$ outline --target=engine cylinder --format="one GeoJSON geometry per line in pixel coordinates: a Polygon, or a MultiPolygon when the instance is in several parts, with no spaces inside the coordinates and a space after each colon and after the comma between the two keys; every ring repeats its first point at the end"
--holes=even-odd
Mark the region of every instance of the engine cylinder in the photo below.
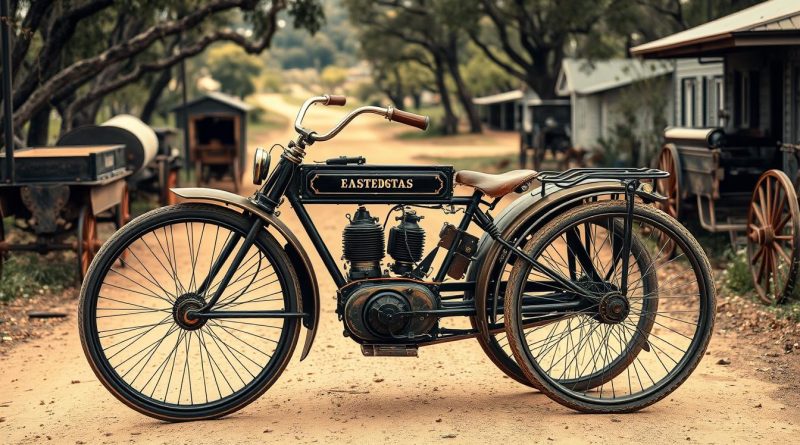
{"type": "Polygon", "coordinates": [[[390,229],[387,250],[389,254],[395,261],[392,267],[392,271],[397,274],[402,275],[410,273],[413,269],[414,264],[422,258],[424,247],[425,232],[418,224],[423,217],[419,216],[413,211],[404,212],[402,216],[397,218],[400,222],[397,226],[390,229]]]}
{"type": "Polygon", "coordinates": [[[343,256],[350,264],[350,279],[372,278],[381,276],[381,261],[384,256],[384,235],[382,227],[377,223],[377,219],[372,217],[365,207],[360,206],[344,230],[343,237],[343,256]]]}

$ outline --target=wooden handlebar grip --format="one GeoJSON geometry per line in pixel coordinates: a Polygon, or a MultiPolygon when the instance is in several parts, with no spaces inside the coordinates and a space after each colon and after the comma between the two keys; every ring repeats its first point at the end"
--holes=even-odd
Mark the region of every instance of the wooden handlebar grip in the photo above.
{"type": "Polygon", "coordinates": [[[327,95],[328,99],[328,101],[324,104],[327,105],[340,106],[344,106],[346,103],[346,97],[342,95],[327,95]]]}
{"type": "Polygon", "coordinates": [[[429,117],[416,114],[397,109],[392,109],[390,115],[388,116],[389,120],[398,122],[424,130],[427,130],[429,123],[429,117]]]}

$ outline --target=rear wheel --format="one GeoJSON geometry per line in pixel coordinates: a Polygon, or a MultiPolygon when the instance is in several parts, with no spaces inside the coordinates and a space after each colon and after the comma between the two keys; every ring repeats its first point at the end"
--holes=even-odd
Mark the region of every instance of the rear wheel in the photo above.
{"type": "MultiPolygon", "coordinates": [[[[201,284],[228,241],[239,237],[233,252],[237,252],[252,223],[239,213],[215,206],[198,204],[182,204],[152,211],[128,223],[103,246],[89,271],[81,292],[79,327],[85,354],[100,381],[123,403],[151,417],[172,421],[193,420],[219,417],[241,409],[266,391],[284,370],[297,343],[300,326],[298,318],[223,318],[203,319],[191,317],[190,312],[203,306],[215,291],[233,256],[229,257],[204,293],[201,284]]],[[[267,231],[261,231],[214,307],[214,311],[274,311],[297,312],[299,293],[297,278],[285,253],[267,231]]]]}
{"type": "Polygon", "coordinates": [[[609,234],[618,231],[601,229],[620,226],[626,217],[626,203],[618,201],[605,201],[577,207],[556,218],[536,233],[523,248],[531,257],[582,289],[581,295],[536,271],[524,260],[517,261],[509,279],[508,303],[505,308],[508,336],[516,361],[529,379],[538,380],[546,394],[563,405],[580,411],[602,413],[635,411],[654,403],[669,394],[688,378],[701,359],[710,339],[715,312],[714,286],[709,264],[700,246],[679,223],[662,212],[647,206],[635,206],[633,233],[636,240],[632,245],[628,264],[627,289],[623,279],[621,247],[609,234]],[[531,304],[537,297],[556,299],[562,303],[577,302],[573,309],[552,310],[549,322],[529,329],[531,304]],[[552,286],[537,293],[525,292],[526,282],[551,280],[552,286]],[[597,240],[586,250],[574,239],[583,239],[587,234],[597,240]],[[672,258],[664,261],[665,247],[670,244],[676,246],[672,258]],[[576,256],[578,273],[571,273],[569,254],[576,256]],[[645,285],[650,279],[659,281],[648,290],[645,285]],[[638,243],[642,250],[638,254],[634,246],[638,243]]]}

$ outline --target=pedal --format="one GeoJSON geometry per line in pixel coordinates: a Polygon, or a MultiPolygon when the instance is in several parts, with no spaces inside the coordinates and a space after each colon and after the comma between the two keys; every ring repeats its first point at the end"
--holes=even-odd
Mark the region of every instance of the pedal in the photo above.
{"type": "Polygon", "coordinates": [[[386,344],[382,345],[378,344],[362,344],[361,348],[363,356],[379,357],[377,356],[390,357],[418,357],[417,349],[419,348],[415,345],[406,345],[386,344]]]}

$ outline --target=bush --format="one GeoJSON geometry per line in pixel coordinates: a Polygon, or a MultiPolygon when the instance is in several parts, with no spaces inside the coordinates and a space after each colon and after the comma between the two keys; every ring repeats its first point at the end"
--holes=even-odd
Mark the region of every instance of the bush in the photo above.
{"type": "Polygon", "coordinates": [[[754,289],[751,272],[748,263],[747,255],[745,249],[741,249],[735,252],[729,250],[726,254],[728,261],[725,269],[722,275],[722,283],[727,289],[739,295],[744,295],[752,293],[754,289]]]}

